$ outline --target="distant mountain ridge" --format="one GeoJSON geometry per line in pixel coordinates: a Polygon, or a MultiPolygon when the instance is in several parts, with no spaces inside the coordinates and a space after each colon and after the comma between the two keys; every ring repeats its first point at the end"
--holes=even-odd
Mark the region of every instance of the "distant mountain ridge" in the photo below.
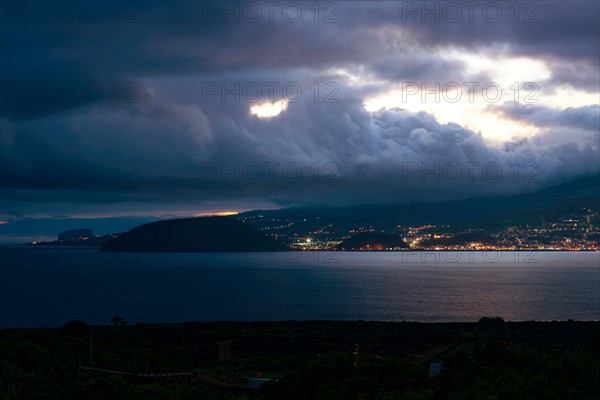
{"type": "Polygon", "coordinates": [[[67,230],[59,234],[57,240],[60,242],[69,242],[83,240],[87,240],[93,237],[93,234],[91,230],[87,228],[83,228],[81,229],[75,229],[67,230]]]}
{"type": "MultiPolygon", "coordinates": [[[[367,204],[345,207],[302,207],[273,210],[257,210],[239,214],[234,217],[217,217],[187,218],[159,221],[141,225],[123,234],[100,235],[87,240],[40,242],[36,245],[69,245],[102,246],[102,251],[131,252],[200,252],[279,251],[288,249],[287,245],[293,246],[302,238],[309,238],[316,233],[326,231],[333,240],[347,240],[348,233],[363,230],[379,234],[395,234],[399,239],[398,233],[403,232],[399,227],[413,227],[429,225],[450,226],[456,232],[475,230],[501,229],[518,225],[544,225],[548,222],[581,212],[585,208],[600,213],[600,175],[593,175],[528,193],[512,196],[494,196],[442,202],[399,204],[367,204]]],[[[355,249],[373,245],[385,248],[397,248],[402,246],[390,238],[379,238],[381,243],[358,236],[356,244],[346,243],[337,249],[355,249]]],[[[440,238],[434,243],[457,244],[470,237],[459,234],[452,239],[440,238]]],[[[88,236],[92,233],[81,231],[63,232],[63,238],[88,236]]],[[[494,242],[481,231],[476,240],[485,243],[494,242]]]]}
{"type": "MultiPolygon", "coordinates": [[[[539,190],[534,192],[515,195],[481,197],[441,202],[426,202],[375,204],[366,204],[342,207],[300,207],[272,210],[257,210],[239,214],[239,218],[246,218],[252,223],[253,216],[262,215],[264,220],[275,219],[299,222],[287,230],[302,235],[306,235],[322,226],[331,224],[342,230],[349,230],[360,226],[367,227],[371,226],[380,232],[394,233],[397,225],[412,226],[431,224],[438,225],[449,224],[455,226],[490,228],[530,223],[540,223],[541,218],[548,220],[565,216],[585,208],[600,210],[600,175],[592,175],[539,190]]],[[[259,228],[261,223],[255,223],[259,228]]]]}

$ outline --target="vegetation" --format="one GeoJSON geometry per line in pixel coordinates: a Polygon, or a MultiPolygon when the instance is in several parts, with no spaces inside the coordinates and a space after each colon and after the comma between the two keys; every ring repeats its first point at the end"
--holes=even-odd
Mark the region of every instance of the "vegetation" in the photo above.
{"type": "Polygon", "coordinates": [[[503,318],[496,316],[494,317],[483,317],[479,319],[479,323],[481,324],[488,325],[494,325],[501,324],[505,322],[503,318]]]}
{"type": "Polygon", "coordinates": [[[123,326],[127,325],[127,321],[121,316],[120,315],[116,315],[112,317],[111,322],[113,325],[114,326],[123,326]]]}
{"type": "Polygon", "coordinates": [[[536,322],[508,323],[497,317],[483,317],[479,323],[444,324],[350,322],[210,323],[205,324],[149,325],[92,327],[80,321],[72,321],[60,329],[0,330],[0,400],[29,399],[131,399],[316,400],[363,400],[506,400],[530,399],[559,400],[594,400],[600,398],[600,331],[598,323],[568,322],[536,322]],[[94,339],[94,365],[100,368],[112,368],[127,372],[193,372],[191,380],[179,382],[112,374],[80,370],[79,365],[88,365],[91,333],[94,339]],[[240,376],[260,376],[276,379],[256,391],[233,385],[233,374],[240,376]],[[234,341],[234,359],[220,360],[214,342],[227,337],[234,341]],[[430,360],[443,361],[443,370],[435,377],[428,376],[430,360]],[[510,341],[502,338],[509,324],[513,332],[510,341]],[[349,344],[356,341],[360,347],[349,344]]]}
{"type": "Polygon", "coordinates": [[[290,374],[285,378],[265,388],[265,392],[260,398],[266,400],[285,399],[339,399],[360,400],[364,399],[389,400],[393,399],[408,400],[429,400],[438,399],[461,400],[510,400],[519,399],[562,400],[571,399],[599,399],[598,373],[600,369],[600,356],[591,352],[558,353],[554,352],[537,352],[527,348],[508,349],[498,343],[489,343],[472,348],[459,347],[445,357],[445,367],[442,373],[434,378],[429,378],[425,369],[398,357],[365,358],[360,360],[356,367],[352,366],[351,356],[347,354],[333,354],[306,365],[301,371],[290,374]]]}
{"type": "Polygon", "coordinates": [[[361,232],[341,242],[336,248],[339,250],[350,250],[354,249],[369,250],[382,250],[402,248],[403,249],[409,247],[402,239],[399,235],[390,234],[373,232],[361,232]]]}

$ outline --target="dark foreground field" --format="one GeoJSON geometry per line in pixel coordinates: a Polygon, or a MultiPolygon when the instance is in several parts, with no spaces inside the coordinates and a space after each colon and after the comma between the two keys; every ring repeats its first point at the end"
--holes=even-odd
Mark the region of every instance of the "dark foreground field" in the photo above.
{"type": "Polygon", "coordinates": [[[0,331],[0,399],[208,399],[328,399],[425,400],[434,399],[513,400],[517,399],[600,400],[600,322],[505,322],[494,318],[472,323],[305,322],[232,322],[126,325],[116,319],[117,326],[90,326],[81,322],[71,322],[58,329],[8,329],[0,331]]]}

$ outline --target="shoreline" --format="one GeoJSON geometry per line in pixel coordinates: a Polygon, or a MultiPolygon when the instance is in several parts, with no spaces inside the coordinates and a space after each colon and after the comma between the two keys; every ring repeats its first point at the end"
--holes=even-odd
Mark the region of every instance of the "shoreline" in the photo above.
{"type": "MultiPolygon", "coordinates": [[[[595,252],[600,252],[600,249],[593,250],[589,249],[507,249],[500,250],[498,249],[441,249],[437,250],[421,249],[378,250],[362,250],[358,249],[354,250],[326,249],[290,249],[288,250],[264,251],[238,250],[240,251],[196,251],[198,252],[174,251],[165,252],[153,251],[136,252],[130,251],[100,251],[106,253],[120,253],[143,254],[210,254],[233,253],[281,253],[298,252],[351,253],[357,252],[364,253],[399,253],[422,252],[438,253],[451,252],[469,252],[471,253],[482,252],[571,252],[575,253],[586,252],[594,253],[595,252]]],[[[0,248],[37,248],[70,249],[74,248],[95,249],[101,250],[99,246],[87,245],[53,245],[25,243],[0,243],[0,248]]]]}

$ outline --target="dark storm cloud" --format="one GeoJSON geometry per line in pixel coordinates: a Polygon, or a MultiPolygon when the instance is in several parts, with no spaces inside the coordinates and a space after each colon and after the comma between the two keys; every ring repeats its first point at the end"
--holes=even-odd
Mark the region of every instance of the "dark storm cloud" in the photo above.
{"type": "Polygon", "coordinates": [[[600,92],[600,69],[598,66],[591,63],[579,62],[573,62],[569,63],[555,63],[550,65],[550,69],[552,72],[552,76],[550,80],[551,88],[558,85],[568,85],[578,89],[593,93],[597,93],[600,92]]]}
{"type": "Polygon", "coordinates": [[[456,82],[460,84],[464,82],[492,82],[493,80],[485,73],[467,74],[464,63],[460,61],[444,59],[431,54],[422,55],[414,54],[408,60],[406,56],[391,56],[379,61],[375,61],[370,67],[370,71],[374,73],[376,77],[393,82],[415,82],[420,83],[424,82],[430,84],[438,82],[442,82],[445,84],[451,82],[456,82]]]}
{"type": "Polygon", "coordinates": [[[259,199],[285,204],[309,202],[437,199],[523,190],[511,180],[509,165],[537,165],[537,184],[598,170],[597,112],[577,109],[569,113],[537,109],[503,108],[512,119],[526,119],[549,128],[541,137],[508,143],[503,149],[486,142],[481,136],[456,124],[441,124],[430,115],[396,110],[368,114],[361,105],[365,96],[405,81],[443,81],[490,80],[486,75],[469,76],[462,62],[440,57],[439,49],[460,49],[492,55],[523,55],[548,61],[554,82],[595,90],[598,61],[598,3],[584,1],[577,7],[557,2],[537,2],[536,23],[524,23],[522,13],[516,23],[503,2],[503,18],[491,23],[478,12],[474,20],[425,22],[407,6],[443,6],[443,2],[334,2],[336,23],[322,21],[334,9],[322,10],[317,24],[305,6],[302,21],[289,22],[278,11],[273,22],[265,16],[256,23],[207,12],[206,3],[193,1],[169,2],[131,2],[132,10],[122,9],[117,21],[110,10],[124,3],[102,2],[103,17],[91,23],[76,12],[74,20],[53,22],[32,17],[2,3],[1,46],[0,154],[2,159],[2,196],[17,216],[19,203],[103,204],[135,202],[164,204],[259,199]],[[249,102],[218,94],[206,98],[206,83],[229,88],[254,82],[301,85],[304,94],[276,119],[260,119],[249,114],[249,102]],[[497,165],[504,174],[498,181],[482,178],[481,168],[490,163],[497,165]],[[456,182],[441,178],[444,166],[461,165],[463,177],[456,182]],[[323,84],[336,83],[335,103],[324,103],[323,84]],[[356,83],[335,71],[342,68],[365,79],[356,83]],[[314,82],[321,84],[318,100],[314,100],[314,82]],[[565,132],[568,127],[586,128],[588,132],[565,132]],[[473,180],[466,178],[470,168],[478,168],[473,180]],[[262,176],[256,180],[254,175],[257,165],[262,176]],[[296,180],[291,167],[302,172],[296,180]],[[583,81],[576,70],[587,71],[583,81]],[[573,61],[584,67],[572,69],[573,61]]]}
{"type": "MultiPolygon", "coordinates": [[[[166,202],[184,199],[207,200],[269,198],[284,204],[330,200],[334,198],[342,202],[424,200],[436,191],[439,197],[448,198],[523,190],[523,182],[514,182],[510,167],[535,165],[538,170],[536,181],[524,185],[529,188],[548,181],[591,172],[598,169],[598,135],[557,134],[548,139],[533,139],[503,151],[489,144],[479,135],[456,124],[440,124],[429,114],[392,110],[376,113],[365,112],[359,99],[345,98],[338,103],[325,105],[306,100],[293,103],[277,118],[265,120],[251,116],[244,107],[229,107],[227,114],[207,114],[195,106],[185,106],[154,98],[129,106],[127,114],[118,109],[99,107],[84,113],[31,123],[28,131],[14,131],[11,146],[22,150],[33,160],[50,163],[67,160],[80,168],[70,175],[65,172],[56,180],[44,179],[43,162],[41,176],[32,174],[35,164],[5,172],[4,189],[28,189],[23,191],[4,190],[5,198],[32,201],[66,201],[99,202],[124,201],[135,198],[139,202],[166,202]],[[96,160],[105,175],[92,181],[89,174],[82,177],[75,173],[96,160]],[[54,189],[52,196],[41,196],[35,189],[54,189]],[[120,166],[121,180],[115,181],[114,161],[120,166]],[[78,128],[84,120],[88,129],[83,136],[78,128]],[[52,131],[52,141],[37,132],[52,131]],[[492,180],[482,169],[492,167],[492,180]],[[315,179],[315,167],[320,175],[315,179]],[[78,189],[93,190],[78,193],[78,189]],[[496,180],[497,170],[502,176],[496,180]]],[[[15,166],[22,166],[23,160],[14,159],[15,166]]],[[[9,154],[17,151],[2,146],[9,154]]]]}
{"type": "MultiPolygon", "coordinates": [[[[459,3],[462,17],[455,23],[449,22],[451,10],[442,2],[382,2],[374,3],[336,2],[335,23],[314,23],[308,9],[304,8],[304,19],[293,24],[283,17],[283,5],[274,12],[274,21],[268,21],[266,8],[262,7],[263,16],[256,24],[243,17],[237,23],[234,16],[223,14],[224,2],[177,2],[175,7],[166,2],[155,1],[147,3],[133,3],[132,10],[122,10],[119,19],[115,20],[113,10],[123,8],[122,3],[101,2],[102,18],[85,20],[83,11],[74,12],[73,20],[67,20],[65,8],[61,20],[55,23],[44,18],[44,3],[31,3],[41,5],[40,19],[9,2],[3,5],[1,42],[4,55],[0,61],[3,85],[2,114],[18,118],[35,118],[98,101],[97,94],[101,92],[100,100],[112,100],[119,86],[150,76],[190,75],[232,72],[244,77],[265,69],[283,70],[302,67],[318,69],[347,64],[370,64],[374,73],[384,78],[410,80],[440,75],[447,81],[461,76],[459,64],[434,57],[415,55],[415,48],[423,50],[450,46],[494,53],[535,55],[551,60],[574,59],[594,72],[598,66],[598,3],[582,2],[577,7],[559,2],[531,2],[535,7],[521,10],[516,23],[514,11],[502,2],[483,2],[471,9],[459,3]],[[497,23],[489,16],[495,8],[485,8],[488,3],[499,5],[502,15],[497,23]]],[[[576,74],[569,74],[559,65],[556,72],[560,81],[582,86],[576,74]]]]}
{"type": "MultiPolygon", "coordinates": [[[[497,1],[459,2],[382,2],[375,12],[379,23],[387,23],[394,27],[401,27],[416,41],[434,47],[456,46],[476,50],[488,49],[520,55],[539,57],[550,59],[559,58],[584,61],[596,66],[600,64],[597,40],[600,30],[598,19],[600,5],[597,1],[574,1],[501,2],[497,1]],[[459,18],[454,11],[457,5],[460,11],[459,18]],[[455,6],[449,7],[447,3],[455,6]]],[[[369,15],[370,6],[363,3],[359,6],[369,15]]]]}
{"type": "Polygon", "coordinates": [[[592,105],[574,108],[570,107],[562,110],[555,109],[537,105],[523,104],[510,104],[496,108],[511,119],[523,121],[542,127],[566,127],[577,128],[597,133],[600,129],[600,105],[592,105]]]}
{"type": "MultiPolygon", "coordinates": [[[[357,2],[356,7],[363,12],[348,13],[347,18],[359,26],[370,18],[388,29],[386,42],[389,52],[384,63],[396,54],[410,56],[414,48],[428,49],[430,53],[451,48],[467,51],[473,54],[480,53],[492,57],[518,56],[542,60],[547,64],[552,76],[544,88],[549,91],[556,85],[568,85],[595,93],[600,87],[600,47],[598,41],[600,30],[598,19],[600,12],[600,3],[593,1],[570,1],[505,2],[493,1],[465,2],[437,2],[410,2],[380,2],[377,7],[357,2]],[[457,8],[460,14],[454,13],[457,8]]],[[[451,77],[455,68],[442,58],[436,62],[428,63],[419,70],[423,73],[442,67],[448,67],[448,73],[443,75],[451,77]]],[[[412,56],[406,66],[415,65],[412,56]]],[[[403,66],[396,70],[402,73],[403,66]]]]}

